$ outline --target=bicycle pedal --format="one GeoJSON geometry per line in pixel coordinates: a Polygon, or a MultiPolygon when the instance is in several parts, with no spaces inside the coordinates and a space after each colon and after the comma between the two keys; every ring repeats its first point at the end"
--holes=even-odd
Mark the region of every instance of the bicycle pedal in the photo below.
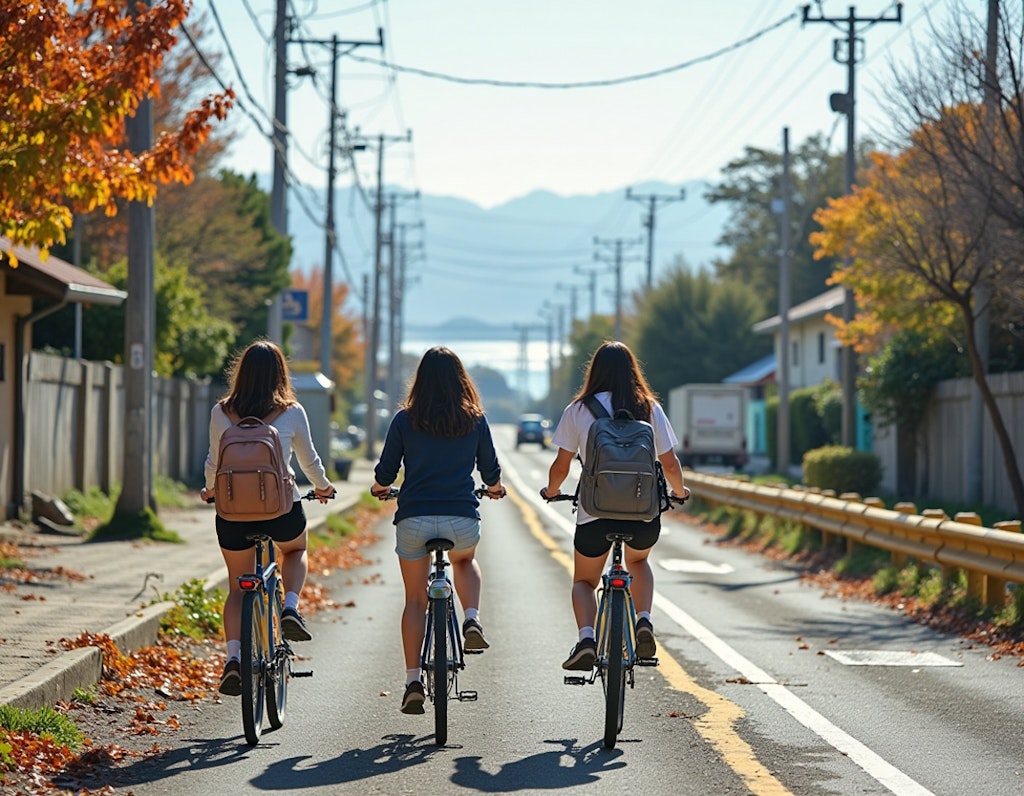
{"type": "Polygon", "coordinates": [[[577,676],[564,676],[564,684],[571,685],[586,685],[588,681],[587,677],[577,676]]]}
{"type": "Polygon", "coordinates": [[[477,701],[478,695],[477,691],[473,690],[459,691],[457,697],[459,701],[477,701]]]}
{"type": "Polygon", "coordinates": [[[464,654],[469,655],[478,655],[483,653],[485,651],[482,649],[464,649],[464,654]]]}
{"type": "Polygon", "coordinates": [[[641,666],[655,667],[659,665],[658,657],[652,658],[636,658],[636,665],[641,666]]]}
{"type": "Polygon", "coordinates": [[[295,678],[306,677],[313,677],[313,670],[307,670],[305,671],[292,671],[291,676],[295,678]]]}

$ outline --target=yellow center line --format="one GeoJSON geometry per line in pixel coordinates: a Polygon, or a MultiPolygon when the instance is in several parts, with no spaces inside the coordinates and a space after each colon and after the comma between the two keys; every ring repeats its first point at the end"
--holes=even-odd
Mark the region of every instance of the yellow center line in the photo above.
{"type": "MultiPolygon", "coordinates": [[[[737,734],[736,725],[746,715],[742,708],[714,691],[700,686],[684,669],[681,665],[662,648],[658,655],[659,664],[658,669],[673,689],[690,695],[706,707],[706,712],[693,722],[695,729],[720,755],[724,763],[738,775],[755,796],[779,796],[792,793],[757,759],[752,747],[737,734]]],[[[564,552],[554,539],[546,532],[534,507],[506,483],[508,496],[520,511],[531,534],[571,576],[573,571],[572,557],[564,552]]]]}

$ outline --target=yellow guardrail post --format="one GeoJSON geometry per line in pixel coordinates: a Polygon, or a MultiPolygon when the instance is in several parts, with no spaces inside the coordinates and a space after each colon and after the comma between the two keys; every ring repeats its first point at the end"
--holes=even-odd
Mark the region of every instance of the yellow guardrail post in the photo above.
{"type": "MultiPolygon", "coordinates": [[[[1005,605],[1007,580],[990,576],[987,578],[986,605],[994,611],[1000,611],[1005,605]]],[[[1021,533],[1021,521],[1016,519],[1011,521],[1000,521],[993,524],[993,529],[1014,533],[1021,533]]]]}
{"type": "MultiPolygon", "coordinates": [[[[898,571],[903,570],[909,562],[909,556],[897,551],[892,551],[891,558],[891,562],[894,568],[898,571]]],[[[893,510],[904,514],[917,515],[917,507],[913,502],[903,501],[897,503],[893,506],[893,510]]]]}
{"type": "MultiPolygon", "coordinates": [[[[834,544],[833,534],[821,529],[821,546],[824,551],[834,544]]],[[[835,490],[829,489],[820,489],[819,494],[823,497],[836,497],[836,493],[835,490]]]]}
{"type": "MultiPolygon", "coordinates": [[[[965,569],[967,580],[967,595],[982,604],[989,604],[989,599],[986,595],[987,579],[983,573],[965,569]]],[[[965,511],[956,513],[953,521],[975,526],[982,526],[981,516],[974,512],[965,511]]],[[[1002,605],[1001,597],[998,604],[1002,605]]]]}

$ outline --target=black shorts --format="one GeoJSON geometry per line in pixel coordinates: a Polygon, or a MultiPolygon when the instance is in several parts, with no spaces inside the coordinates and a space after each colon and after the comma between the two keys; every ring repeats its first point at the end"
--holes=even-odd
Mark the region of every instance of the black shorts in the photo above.
{"type": "Polygon", "coordinates": [[[657,541],[660,535],[660,516],[648,522],[615,520],[601,518],[577,525],[574,537],[574,549],[584,556],[594,558],[606,556],[613,543],[605,537],[608,533],[629,533],[634,537],[624,544],[632,549],[643,550],[652,547],[657,541]]]}
{"type": "Polygon", "coordinates": [[[232,551],[244,551],[254,547],[255,543],[245,538],[252,535],[263,534],[280,543],[291,541],[301,535],[306,527],[306,519],[301,501],[296,501],[289,513],[271,520],[249,521],[232,521],[224,519],[218,515],[216,519],[216,529],[220,547],[232,551]]]}

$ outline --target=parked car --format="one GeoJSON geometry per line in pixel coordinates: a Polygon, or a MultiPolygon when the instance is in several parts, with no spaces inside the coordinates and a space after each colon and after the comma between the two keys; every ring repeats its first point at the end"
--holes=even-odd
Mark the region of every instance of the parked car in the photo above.
{"type": "Polygon", "coordinates": [[[546,449],[547,445],[547,435],[550,423],[539,414],[527,414],[520,417],[517,424],[516,448],[525,443],[535,443],[546,449]]]}

